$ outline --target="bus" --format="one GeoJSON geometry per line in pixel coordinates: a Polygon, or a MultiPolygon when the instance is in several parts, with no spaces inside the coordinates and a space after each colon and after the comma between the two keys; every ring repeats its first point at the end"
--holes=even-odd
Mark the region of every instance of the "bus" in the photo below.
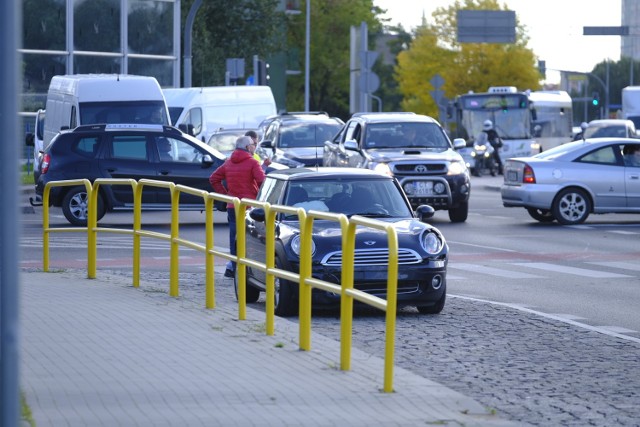
{"type": "Polygon", "coordinates": [[[531,134],[532,124],[532,113],[528,93],[520,92],[513,86],[506,87],[492,87],[485,93],[470,93],[458,96],[454,104],[455,114],[455,124],[454,137],[464,138],[467,142],[467,147],[472,146],[474,140],[482,130],[483,122],[488,119],[492,121],[497,132],[503,142],[503,146],[499,150],[499,154],[502,161],[514,157],[524,157],[532,155],[532,145],[534,141],[531,134]]]}
{"type": "Polygon", "coordinates": [[[533,117],[535,118],[532,122],[532,130],[535,140],[533,147],[534,152],[541,152],[572,140],[572,123],[573,119],[572,106],[572,100],[568,93],[564,91],[534,91],[529,94],[529,101],[534,112],[533,117]]]}

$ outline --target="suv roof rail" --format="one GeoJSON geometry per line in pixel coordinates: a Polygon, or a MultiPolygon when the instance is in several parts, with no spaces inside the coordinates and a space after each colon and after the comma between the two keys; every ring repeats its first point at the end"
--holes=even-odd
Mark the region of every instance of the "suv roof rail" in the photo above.
{"type": "Polygon", "coordinates": [[[410,115],[414,115],[417,113],[413,112],[407,112],[401,111],[403,112],[357,112],[352,114],[352,117],[360,117],[366,115],[384,115],[391,114],[398,115],[396,114],[410,115]]]}
{"type": "Polygon", "coordinates": [[[126,123],[111,123],[109,124],[99,124],[81,125],[72,130],[74,132],[99,131],[111,131],[134,130],[154,131],[161,132],[170,132],[180,134],[179,130],[173,127],[160,124],[148,124],[126,123]]]}
{"type": "Polygon", "coordinates": [[[283,116],[288,115],[322,115],[329,116],[328,112],[322,111],[293,111],[291,112],[286,112],[282,113],[283,116]]]}

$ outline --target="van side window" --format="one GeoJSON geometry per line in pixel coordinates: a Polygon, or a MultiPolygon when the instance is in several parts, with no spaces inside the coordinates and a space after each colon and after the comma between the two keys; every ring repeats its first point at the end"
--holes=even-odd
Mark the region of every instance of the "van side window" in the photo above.
{"type": "Polygon", "coordinates": [[[130,135],[115,135],[111,142],[111,158],[118,159],[147,160],[146,136],[130,135]]]}
{"type": "Polygon", "coordinates": [[[193,134],[196,135],[201,134],[203,122],[202,117],[202,110],[199,108],[192,108],[187,114],[185,118],[185,123],[193,125],[193,134]]]}
{"type": "Polygon", "coordinates": [[[72,106],[71,111],[70,123],[69,125],[70,129],[73,129],[77,127],[76,108],[75,106],[72,106]]]}
{"type": "Polygon", "coordinates": [[[77,140],[72,149],[72,151],[76,152],[82,156],[89,158],[94,158],[96,155],[99,146],[98,145],[99,137],[84,137],[77,140]]]}

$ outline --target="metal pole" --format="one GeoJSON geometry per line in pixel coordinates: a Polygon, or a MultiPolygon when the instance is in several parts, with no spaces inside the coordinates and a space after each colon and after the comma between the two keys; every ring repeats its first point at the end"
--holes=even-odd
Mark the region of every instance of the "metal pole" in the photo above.
{"type": "Polygon", "coordinates": [[[1,23],[0,28],[0,54],[3,59],[0,69],[0,92],[2,96],[0,103],[0,127],[3,131],[4,143],[0,144],[0,180],[5,191],[0,192],[0,202],[3,207],[0,211],[0,337],[1,393],[0,426],[18,426],[20,413],[19,384],[19,333],[18,252],[19,225],[18,220],[18,143],[18,97],[17,88],[23,87],[17,70],[21,62],[18,52],[18,35],[22,33],[21,28],[22,19],[21,15],[22,1],[2,1],[0,8],[1,23]]]}
{"type": "Polygon", "coordinates": [[[184,35],[184,83],[183,87],[188,88],[192,86],[192,33],[195,16],[202,3],[202,0],[195,0],[191,7],[186,20],[184,35]]]}
{"type": "Polygon", "coordinates": [[[311,0],[306,0],[306,31],[305,54],[305,86],[304,107],[306,112],[310,111],[309,110],[309,102],[310,92],[309,88],[310,70],[310,22],[311,0]]]}

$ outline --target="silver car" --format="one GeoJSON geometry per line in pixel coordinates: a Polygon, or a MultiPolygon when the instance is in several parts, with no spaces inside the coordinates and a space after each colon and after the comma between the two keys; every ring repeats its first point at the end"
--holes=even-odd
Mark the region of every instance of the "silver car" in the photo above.
{"type": "Polygon", "coordinates": [[[562,145],[531,157],[513,158],[506,161],[504,167],[504,183],[500,189],[504,207],[524,207],[531,217],[541,222],[551,222],[555,220],[564,225],[578,224],[584,222],[591,213],[599,214],[608,213],[640,213],[640,141],[632,139],[612,138],[599,138],[584,141],[580,140],[562,145]]]}

